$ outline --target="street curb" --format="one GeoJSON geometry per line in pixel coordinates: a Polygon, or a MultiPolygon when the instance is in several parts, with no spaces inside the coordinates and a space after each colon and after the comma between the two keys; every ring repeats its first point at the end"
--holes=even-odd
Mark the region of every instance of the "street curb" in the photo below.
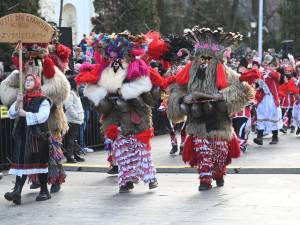
{"type": "MultiPolygon", "coordinates": [[[[227,168],[227,174],[300,174],[300,167],[245,167],[235,167],[231,166],[227,168]]],[[[90,166],[80,165],[75,165],[66,164],[64,167],[66,171],[79,172],[98,172],[103,173],[107,172],[109,168],[106,166],[88,165],[90,166]]],[[[195,168],[185,167],[181,166],[157,166],[156,169],[157,173],[197,173],[197,169],[195,168]]]]}

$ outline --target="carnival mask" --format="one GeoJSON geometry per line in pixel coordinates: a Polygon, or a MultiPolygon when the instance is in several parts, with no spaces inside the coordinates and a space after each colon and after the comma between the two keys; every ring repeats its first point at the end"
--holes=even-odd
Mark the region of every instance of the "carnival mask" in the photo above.
{"type": "Polygon", "coordinates": [[[113,67],[113,71],[116,73],[120,67],[124,70],[122,63],[122,61],[120,58],[112,62],[111,67],[112,69],[113,67]]]}

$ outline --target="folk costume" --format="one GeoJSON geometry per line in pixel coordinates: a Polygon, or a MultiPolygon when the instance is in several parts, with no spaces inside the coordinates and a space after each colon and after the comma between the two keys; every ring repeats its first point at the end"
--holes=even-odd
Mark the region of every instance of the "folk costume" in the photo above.
{"type": "Polygon", "coordinates": [[[101,128],[107,138],[113,141],[112,146],[113,156],[118,166],[119,188],[119,193],[129,192],[140,179],[149,185],[150,189],[158,187],[155,168],[152,163],[150,140],[153,135],[151,112],[150,105],[154,104],[151,93],[152,85],[149,75],[149,71],[148,66],[141,57],[145,54],[146,45],[146,41],[143,36],[133,36],[126,32],[123,33],[110,35],[100,34],[97,38],[95,58],[97,62],[94,70],[81,73],[76,77],[77,83],[88,83],[84,91],[84,95],[92,101],[97,109],[102,115],[101,124],[101,128]]]}
{"type": "Polygon", "coordinates": [[[214,31],[207,28],[200,28],[196,25],[194,28],[185,30],[185,34],[194,45],[194,52],[192,61],[185,66],[177,75],[176,84],[171,85],[170,90],[170,95],[168,101],[168,112],[169,118],[173,121],[182,121],[186,116],[186,131],[189,135],[185,142],[183,156],[183,161],[198,168],[200,182],[199,191],[211,189],[212,185],[212,179],[216,180],[218,186],[224,186],[224,181],[223,177],[226,172],[226,165],[230,163],[232,157],[238,157],[240,152],[237,139],[234,134],[230,118],[230,115],[242,110],[254,96],[254,91],[251,86],[239,79],[239,74],[223,65],[223,55],[225,48],[241,38],[240,34],[226,33],[220,28],[214,31]]]}
{"type": "Polygon", "coordinates": [[[283,73],[280,80],[279,92],[280,104],[282,112],[283,126],[284,127],[280,130],[285,133],[286,133],[288,128],[291,128],[291,133],[295,133],[295,125],[293,122],[293,116],[292,118],[294,104],[295,102],[295,94],[297,94],[297,90],[291,91],[291,89],[294,85],[296,81],[296,79],[293,75],[294,71],[292,66],[288,65],[283,67],[283,73]]]}
{"type": "MultiPolygon", "coordinates": [[[[49,164],[48,183],[51,184],[51,192],[55,192],[59,191],[61,183],[65,182],[66,175],[62,165],[62,161],[64,157],[62,149],[62,138],[68,129],[68,125],[66,117],[63,110],[63,102],[68,98],[70,91],[70,85],[64,74],[67,69],[68,62],[71,50],[62,44],[57,43],[58,33],[56,32],[53,38],[53,43],[49,44],[29,44],[23,45],[23,72],[36,74],[42,78],[42,85],[41,87],[43,94],[51,100],[52,105],[48,121],[48,127],[51,133],[50,142],[50,153],[49,164]]],[[[9,106],[15,101],[19,84],[19,71],[15,70],[0,84],[0,97],[4,105],[9,106]]],[[[18,56],[14,54],[12,58],[18,69],[19,60],[18,56]]],[[[38,181],[38,177],[33,175],[29,177],[32,182],[38,181]]],[[[38,188],[40,185],[33,185],[32,188],[38,188]]]]}
{"type": "Polygon", "coordinates": [[[14,139],[15,145],[11,167],[9,171],[10,174],[16,175],[16,183],[13,192],[7,192],[4,197],[9,201],[12,201],[16,204],[21,204],[21,191],[28,175],[38,175],[41,185],[41,190],[36,199],[38,201],[46,200],[51,197],[48,191],[47,186],[49,155],[49,139],[50,135],[47,124],[50,112],[50,100],[41,93],[41,82],[39,77],[33,74],[26,75],[34,79],[34,88],[30,90],[26,90],[25,96],[23,100],[23,109],[27,112],[25,117],[18,116],[18,112],[20,109],[20,103],[14,101],[9,110],[9,115],[10,119],[15,119],[13,134],[12,135],[14,139]]]}
{"type": "Polygon", "coordinates": [[[252,141],[259,145],[263,145],[263,133],[272,133],[272,140],[269,144],[277,144],[279,140],[278,137],[278,130],[282,128],[282,119],[278,92],[280,75],[276,70],[277,63],[275,59],[271,59],[265,67],[262,78],[258,80],[258,89],[256,93],[257,109],[256,108],[257,120],[257,137],[252,141]]]}

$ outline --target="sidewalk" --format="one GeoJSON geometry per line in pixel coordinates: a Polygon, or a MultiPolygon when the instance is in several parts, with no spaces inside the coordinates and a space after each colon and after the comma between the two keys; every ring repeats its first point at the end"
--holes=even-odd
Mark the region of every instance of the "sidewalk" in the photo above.
{"type": "Polygon", "coordinates": [[[300,176],[296,175],[226,175],[225,186],[221,188],[214,188],[207,192],[198,192],[198,182],[196,174],[158,174],[159,188],[150,191],[146,185],[140,184],[129,194],[118,194],[117,178],[101,173],[75,173],[69,172],[66,183],[62,187],[62,191],[53,195],[51,200],[43,202],[35,202],[35,198],[38,193],[37,190],[29,190],[29,185],[25,185],[21,206],[16,206],[4,199],[2,195],[12,187],[12,176],[6,176],[0,182],[0,217],[1,225],[13,225],[17,224],[28,225],[93,225],[97,224],[110,225],[240,225],[298,225],[300,218],[300,194],[299,190],[300,182],[300,176]]]}
{"type": "MultiPolygon", "coordinates": [[[[272,137],[265,137],[263,146],[258,146],[253,143],[253,133],[248,140],[250,145],[247,152],[237,159],[234,159],[232,164],[228,168],[228,173],[300,173],[300,137],[296,137],[295,134],[280,135],[280,141],[278,145],[268,145],[272,137]]],[[[155,136],[152,141],[152,153],[153,161],[159,172],[175,173],[179,172],[188,173],[195,172],[195,170],[190,168],[182,162],[181,157],[177,154],[173,156],[168,155],[171,148],[168,135],[155,136]]],[[[86,161],[83,163],[69,164],[65,164],[67,170],[76,171],[95,171],[102,172],[107,170],[108,164],[106,160],[107,158],[107,154],[104,150],[99,152],[89,153],[85,156],[86,161]]]]}

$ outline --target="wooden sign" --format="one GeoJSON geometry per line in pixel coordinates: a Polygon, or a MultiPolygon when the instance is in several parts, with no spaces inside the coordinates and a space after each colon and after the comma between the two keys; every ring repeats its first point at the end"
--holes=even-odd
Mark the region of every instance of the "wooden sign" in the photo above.
{"type": "Polygon", "coordinates": [[[16,43],[20,42],[25,43],[49,43],[52,38],[54,33],[54,29],[45,21],[37,17],[30,14],[22,13],[14,13],[0,18],[0,42],[5,43],[16,43]]]}

